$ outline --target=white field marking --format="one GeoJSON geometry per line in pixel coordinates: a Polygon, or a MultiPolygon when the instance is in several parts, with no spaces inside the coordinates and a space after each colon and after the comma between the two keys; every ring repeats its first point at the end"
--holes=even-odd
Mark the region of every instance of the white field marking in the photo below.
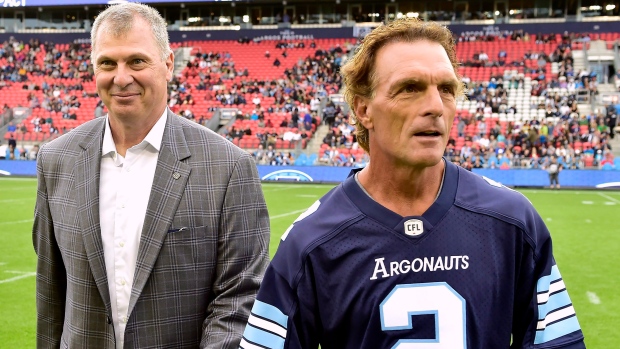
{"type": "Polygon", "coordinates": [[[0,177],[0,181],[36,181],[37,179],[36,177],[30,178],[26,178],[18,177],[20,178],[10,177],[0,177]]]}
{"type": "Polygon", "coordinates": [[[316,198],[320,196],[320,195],[304,194],[300,195],[296,195],[296,197],[301,197],[312,198],[316,198]]]}
{"type": "Polygon", "coordinates": [[[293,186],[289,186],[287,187],[283,187],[279,188],[269,189],[265,188],[263,191],[264,193],[268,193],[280,191],[294,189],[296,188],[293,186]]]}
{"type": "MultiPolygon", "coordinates": [[[[262,185],[265,189],[278,188],[276,189],[283,188],[308,188],[319,189],[327,187],[329,187],[330,184],[327,183],[323,185],[319,185],[315,184],[316,185],[306,184],[287,184],[289,185],[274,183],[263,183],[262,185]]],[[[334,187],[337,184],[333,184],[334,187]]]]}
{"type": "Polygon", "coordinates": [[[15,187],[7,188],[3,188],[3,194],[4,192],[13,191],[24,191],[32,189],[33,192],[36,192],[36,188],[33,188],[29,186],[13,186],[15,187]]]}
{"type": "Polygon", "coordinates": [[[33,222],[33,219],[28,219],[26,220],[14,221],[4,222],[0,222],[0,225],[6,225],[19,224],[33,222]]]}
{"type": "Polygon", "coordinates": [[[582,204],[587,205],[592,205],[593,203],[593,201],[582,201],[582,204]]]}
{"type": "Polygon", "coordinates": [[[546,221],[552,221],[552,218],[548,217],[547,219],[546,217],[546,221]]]}
{"type": "Polygon", "coordinates": [[[591,220],[590,219],[586,219],[585,222],[587,223],[591,223],[591,220]]]}
{"type": "Polygon", "coordinates": [[[6,265],[6,263],[4,262],[0,262],[0,266],[6,265]]]}
{"type": "Polygon", "coordinates": [[[586,294],[588,298],[589,301],[594,304],[600,304],[601,302],[600,298],[596,295],[596,293],[589,291],[587,291],[586,294]]]}
{"type": "Polygon", "coordinates": [[[306,209],[292,211],[287,213],[282,214],[273,216],[270,216],[270,219],[277,219],[300,213],[307,211],[307,208],[304,208],[306,209]]]}
{"type": "Polygon", "coordinates": [[[614,202],[604,202],[604,205],[612,206],[617,204],[614,202]]]}
{"type": "Polygon", "coordinates": [[[12,199],[0,200],[0,203],[11,203],[18,202],[31,201],[34,199],[30,198],[26,198],[24,199],[12,199]]]}
{"type": "Polygon", "coordinates": [[[620,203],[620,200],[614,198],[608,195],[601,193],[597,193],[598,195],[603,197],[607,199],[616,203],[620,203]]]}
{"type": "Polygon", "coordinates": [[[22,273],[22,274],[8,279],[0,280],[0,284],[5,283],[7,283],[19,280],[25,278],[33,276],[37,275],[36,274],[36,272],[25,272],[27,273],[22,273]]]}

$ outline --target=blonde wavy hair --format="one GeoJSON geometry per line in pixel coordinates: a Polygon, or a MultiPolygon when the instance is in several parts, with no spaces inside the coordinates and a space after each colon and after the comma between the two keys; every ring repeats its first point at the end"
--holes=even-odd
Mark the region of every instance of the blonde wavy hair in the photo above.
{"type": "MultiPolygon", "coordinates": [[[[434,22],[427,22],[414,18],[402,18],[376,28],[364,38],[352,57],[342,66],[340,72],[343,79],[344,97],[351,109],[350,122],[356,129],[357,142],[365,151],[369,152],[369,131],[357,119],[354,108],[354,101],[357,96],[373,99],[376,85],[375,72],[375,62],[378,51],[383,47],[391,43],[402,42],[410,43],[423,40],[438,43],[444,48],[452,65],[457,78],[461,80],[458,70],[459,64],[457,60],[455,43],[452,32],[446,27],[434,22]]],[[[456,96],[463,96],[464,88],[460,83],[456,96]]]]}

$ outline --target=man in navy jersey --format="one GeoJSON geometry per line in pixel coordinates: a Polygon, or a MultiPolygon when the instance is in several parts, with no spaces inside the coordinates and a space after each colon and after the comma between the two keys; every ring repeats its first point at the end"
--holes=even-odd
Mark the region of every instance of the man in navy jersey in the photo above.
{"type": "Polygon", "coordinates": [[[414,349],[585,348],[579,323],[552,253],[551,239],[545,224],[527,199],[520,194],[488,179],[477,176],[444,160],[442,156],[455,115],[456,99],[462,92],[453,38],[448,29],[435,23],[404,19],[377,28],[366,37],[355,54],[342,69],[346,100],[351,107],[359,143],[369,153],[371,161],[365,168],[356,172],[309,208],[284,234],[278,250],[266,273],[241,342],[241,348],[317,348],[320,343],[322,349],[414,349]]]}

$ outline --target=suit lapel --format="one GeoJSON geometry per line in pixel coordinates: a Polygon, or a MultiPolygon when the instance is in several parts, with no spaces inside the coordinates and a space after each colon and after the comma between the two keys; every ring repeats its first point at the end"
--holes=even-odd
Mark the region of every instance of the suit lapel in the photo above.
{"type": "Polygon", "coordinates": [[[191,170],[190,166],[180,161],[190,156],[189,148],[186,143],[181,123],[178,116],[168,111],[166,126],[163,137],[152,187],[143,226],[138,253],[133,285],[130,300],[128,314],[131,313],[153,269],[158,256],[184,192],[191,170]]]}
{"type": "Polygon", "coordinates": [[[99,193],[101,146],[106,117],[93,122],[93,126],[79,144],[83,151],[76,159],[75,168],[75,186],[77,198],[77,217],[81,231],[86,253],[94,280],[105,304],[107,311],[111,313],[109,290],[108,286],[100,224],[99,209],[99,193]]]}

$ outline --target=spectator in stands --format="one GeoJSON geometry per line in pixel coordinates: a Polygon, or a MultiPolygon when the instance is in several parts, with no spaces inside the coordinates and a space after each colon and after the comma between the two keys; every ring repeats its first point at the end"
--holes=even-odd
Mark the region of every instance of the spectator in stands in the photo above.
{"type": "Polygon", "coordinates": [[[28,153],[28,160],[36,160],[38,153],[39,149],[39,145],[37,144],[35,144],[30,150],[28,153]]]}
{"type": "Polygon", "coordinates": [[[20,156],[19,150],[12,144],[9,144],[7,148],[6,147],[5,158],[7,160],[18,160],[20,156]]]}
{"type": "Polygon", "coordinates": [[[99,13],[92,27],[92,55],[98,92],[109,111],[108,116],[80,125],[76,130],[41,148],[38,157],[39,187],[33,228],[34,248],[38,256],[37,275],[37,347],[108,348],[138,347],[237,348],[268,259],[269,221],[255,164],[249,155],[203,127],[176,115],[167,108],[167,85],[173,74],[174,55],[168,42],[167,24],[155,8],[132,2],[111,6],[99,13]],[[124,213],[119,215],[119,203],[123,203],[124,213]]]}
{"type": "Polygon", "coordinates": [[[275,67],[279,67],[281,64],[280,60],[276,57],[273,63],[273,64],[275,67]]]}

